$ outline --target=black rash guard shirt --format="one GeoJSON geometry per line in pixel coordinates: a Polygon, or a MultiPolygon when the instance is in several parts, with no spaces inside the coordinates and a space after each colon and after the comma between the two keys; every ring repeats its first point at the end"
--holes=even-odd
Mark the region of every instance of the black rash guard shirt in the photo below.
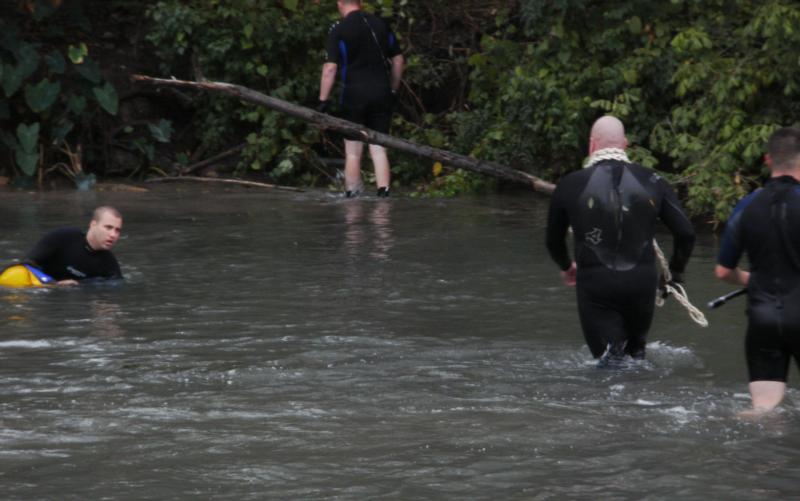
{"type": "Polygon", "coordinates": [[[342,101],[348,106],[357,105],[359,100],[368,100],[377,99],[390,95],[390,72],[391,64],[389,60],[401,53],[396,37],[382,19],[358,9],[349,14],[343,19],[333,25],[328,35],[326,45],[326,62],[337,64],[343,84],[342,101]]]}
{"type": "Polygon", "coordinates": [[[65,280],[70,279],[80,281],[94,278],[113,279],[122,278],[122,274],[117,260],[110,251],[102,250],[96,251],[91,249],[86,239],[86,235],[82,230],[75,228],[63,228],[52,231],[44,236],[27,256],[26,261],[36,267],[56,280],[65,280]]]}

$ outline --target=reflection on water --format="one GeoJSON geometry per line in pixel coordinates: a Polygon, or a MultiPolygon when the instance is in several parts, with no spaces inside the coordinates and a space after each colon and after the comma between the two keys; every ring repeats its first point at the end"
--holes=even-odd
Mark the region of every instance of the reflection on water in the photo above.
{"type": "Polygon", "coordinates": [[[92,299],[89,304],[90,309],[91,333],[96,336],[121,337],[127,332],[119,325],[118,320],[122,315],[122,311],[120,305],[105,299],[92,299]]]}
{"type": "MultiPolygon", "coordinates": [[[[709,313],[709,329],[691,325],[682,309],[671,302],[656,312],[646,361],[619,371],[598,371],[582,342],[573,291],[563,286],[541,243],[546,204],[526,195],[451,201],[343,199],[318,193],[295,194],[169,192],[148,194],[52,194],[36,199],[33,210],[18,193],[0,199],[6,233],[0,243],[0,259],[11,260],[44,230],[79,219],[98,202],[117,204],[125,215],[127,237],[116,250],[127,279],[122,286],[0,292],[0,484],[7,499],[332,499],[666,499],[771,499],[796,497],[800,415],[794,387],[780,412],[760,422],[739,421],[733,415],[748,404],[742,346],[744,328],[743,301],[709,313]]],[[[696,304],[728,291],[711,276],[716,241],[703,234],[685,279],[696,304]]]]}
{"type": "Polygon", "coordinates": [[[372,259],[383,261],[389,260],[389,253],[394,244],[391,216],[391,202],[385,199],[380,199],[373,201],[355,199],[350,201],[344,205],[346,230],[345,231],[347,254],[353,258],[357,258],[366,253],[372,259]]]}

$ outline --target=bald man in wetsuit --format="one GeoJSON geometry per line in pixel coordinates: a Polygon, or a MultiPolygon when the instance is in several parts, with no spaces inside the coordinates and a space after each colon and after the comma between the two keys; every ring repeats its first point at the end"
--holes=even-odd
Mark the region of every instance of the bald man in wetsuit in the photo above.
{"type": "Polygon", "coordinates": [[[605,116],[596,121],[591,130],[589,150],[590,158],[584,169],[569,174],[558,183],[550,204],[546,234],[546,245],[551,257],[560,268],[565,284],[576,287],[579,315],[584,337],[594,358],[599,358],[599,366],[619,365],[626,357],[644,359],[646,338],[653,317],[656,292],[659,280],[653,243],[657,222],[662,221],[673,234],[674,247],[669,266],[675,281],[680,281],[694,245],[694,230],[669,184],[655,172],[630,161],[625,152],[628,143],[622,122],[615,117],[605,116]],[[575,262],[570,258],[566,243],[567,230],[573,227],[575,262]]]}
{"type": "Polygon", "coordinates": [[[123,277],[118,263],[111,250],[120,237],[122,226],[122,216],[114,207],[102,206],[95,209],[87,231],[85,232],[77,228],[61,228],[46,234],[27,255],[25,263],[32,265],[51,277],[60,285],[75,285],[82,281],[93,279],[115,279],[123,277]]]}
{"type": "Polygon", "coordinates": [[[753,408],[742,414],[755,416],[772,411],[782,400],[786,390],[786,383],[792,357],[800,365],[800,230],[800,128],[784,128],[775,132],[769,140],[765,162],[771,171],[771,177],[764,187],[748,195],[738,203],[727,223],[715,270],[716,276],[731,283],[746,286],[748,295],[748,324],[745,342],[745,347],[750,383],[749,387],[753,408]],[[749,257],[750,271],[743,271],[737,265],[744,252],[749,257]]]}
{"type": "MultiPolygon", "coordinates": [[[[394,96],[400,85],[405,62],[394,34],[382,19],[363,11],[361,0],[337,0],[337,6],[342,19],[331,27],[326,44],[326,60],[322,69],[318,110],[326,113],[330,107],[330,98],[336,79],[337,71],[341,71],[342,89],[341,105],[344,119],[360,124],[381,133],[389,133],[394,102],[394,96]]],[[[356,196],[362,191],[361,162],[364,146],[363,142],[345,139],[345,181],[347,198],[356,196]]],[[[370,144],[369,150],[374,168],[378,197],[388,197],[390,188],[390,166],[386,150],[383,146],[370,144]]]]}

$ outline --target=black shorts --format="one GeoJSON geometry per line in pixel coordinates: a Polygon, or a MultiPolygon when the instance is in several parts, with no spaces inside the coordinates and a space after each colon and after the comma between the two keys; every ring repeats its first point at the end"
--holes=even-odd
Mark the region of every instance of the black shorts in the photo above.
{"type": "Polygon", "coordinates": [[[763,298],[750,296],[748,311],[749,320],[745,343],[746,355],[750,381],[775,381],[786,382],[792,357],[800,365],[800,319],[797,313],[795,304],[785,303],[783,308],[777,307],[774,298],[763,298]]]}
{"type": "Polygon", "coordinates": [[[394,96],[389,92],[381,92],[377,94],[366,92],[359,93],[356,89],[350,91],[347,96],[343,101],[342,118],[358,124],[363,125],[373,130],[386,134],[389,132],[392,118],[394,96]]]}

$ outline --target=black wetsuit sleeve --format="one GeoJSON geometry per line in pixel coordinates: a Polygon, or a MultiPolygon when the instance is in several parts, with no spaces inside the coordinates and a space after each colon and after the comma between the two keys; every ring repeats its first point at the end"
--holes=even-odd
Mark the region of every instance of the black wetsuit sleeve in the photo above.
{"type": "Polygon", "coordinates": [[[566,237],[568,229],[570,224],[567,210],[563,200],[565,189],[561,182],[553,194],[549,208],[546,232],[546,246],[551,257],[556,263],[562,271],[566,271],[570,266],[572,261],[567,248],[566,237]]]}
{"type": "Polygon", "coordinates": [[[686,215],[673,189],[672,189],[663,179],[661,180],[662,186],[663,196],[659,218],[666,225],[673,235],[673,252],[669,265],[670,271],[677,273],[683,273],[691,255],[695,241],[695,235],[693,225],[686,215]]]}

